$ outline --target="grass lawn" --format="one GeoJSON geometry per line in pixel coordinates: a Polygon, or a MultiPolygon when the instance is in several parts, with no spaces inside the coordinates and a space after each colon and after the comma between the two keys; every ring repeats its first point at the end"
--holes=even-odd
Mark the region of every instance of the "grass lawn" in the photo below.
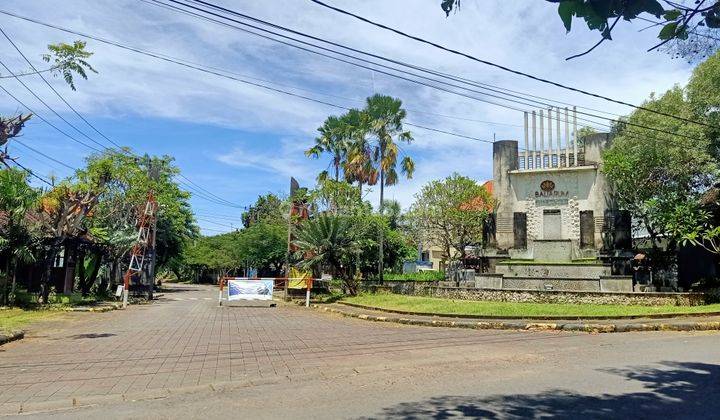
{"type": "Polygon", "coordinates": [[[49,310],[45,309],[37,310],[28,310],[16,308],[4,309],[0,310],[0,334],[23,329],[28,324],[37,321],[51,319],[59,316],[64,312],[56,310],[49,310]]]}
{"type": "Polygon", "coordinates": [[[536,317],[549,316],[561,316],[570,318],[589,317],[624,316],[639,316],[657,314],[693,313],[720,312],[720,304],[697,306],[637,306],[615,305],[520,303],[484,301],[470,301],[423,297],[388,294],[365,294],[354,297],[348,297],[342,300],[347,302],[393,310],[454,315],[468,315],[504,317],[532,316],[536,317]]]}

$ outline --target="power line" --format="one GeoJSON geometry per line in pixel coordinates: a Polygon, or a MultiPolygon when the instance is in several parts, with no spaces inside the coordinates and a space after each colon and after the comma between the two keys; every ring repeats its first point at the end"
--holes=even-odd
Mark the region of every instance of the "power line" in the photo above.
{"type": "MultiPolygon", "coordinates": [[[[69,126],[92,142],[103,148],[107,148],[105,146],[88,136],[67,120],[51,107],[30,88],[22,81],[19,77],[15,76],[15,79],[29,92],[49,110],[56,116],[63,121],[69,126]]],[[[8,71],[12,75],[14,75],[10,69],[0,60],[0,65],[8,71]]],[[[98,148],[94,150],[99,151],[98,148]]]]}
{"type": "MultiPolygon", "coordinates": [[[[449,93],[486,103],[522,112],[527,112],[530,110],[517,108],[508,105],[482,99],[437,86],[345,60],[262,35],[201,15],[163,3],[158,0],[148,0],[165,7],[206,20],[230,27],[296,48],[359,67],[367,69],[449,93]]],[[[255,26],[175,0],[167,0],[174,3],[215,16],[274,35],[337,54],[413,76],[492,97],[513,103],[536,107],[537,105],[501,97],[472,89],[387,66],[310,43],[255,26]]],[[[213,8],[257,22],[289,32],[355,52],[416,69],[445,77],[444,74],[377,55],[312,36],[274,24],[234,11],[213,5],[213,8]]],[[[688,138],[693,139],[692,137],[634,123],[624,122],[626,124],[688,138]]],[[[522,99],[549,107],[555,107],[551,104],[500,92],[505,95],[522,99]]],[[[616,123],[621,121],[580,111],[575,112],[579,114],[603,119],[616,123]]],[[[578,120],[600,125],[612,129],[611,125],[598,122],[584,118],[578,118],[578,120]]],[[[448,76],[454,80],[468,80],[452,76],[448,76]]],[[[209,4],[198,0],[190,0],[202,4],[209,4]]],[[[554,118],[554,120],[565,121],[558,117],[554,118]]],[[[498,90],[489,89],[494,92],[498,90]]]]}
{"type": "Polygon", "coordinates": [[[36,178],[42,182],[50,186],[50,187],[54,187],[54,184],[53,184],[48,180],[36,174],[31,170],[25,167],[21,164],[13,160],[12,161],[13,163],[25,171],[30,175],[36,178]]]}
{"type": "Polygon", "coordinates": [[[11,76],[1,76],[0,74],[0,79],[9,79],[17,77],[21,77],[39,74],[49,72],[55,69],[56,68],[52,67],[50,68],[38,71],[36,70],[32,72],[15,72],[15,75],[11,76]]]}
{"type": "MultiPolygon", "coordinates": [[[[715,128],[713,125],[666,113],[612,98],[602,95],[559,83],[504,66],[490,61],[478,58],[474,56],[436,43],[404,32],[386,25],[378,23],[358,15],[325,3],[319,0],[308,0],[314,3],[337,12],[354,18],[382,29],[387,30],[402,36],[416,41],[472,60],[487,65],[540,82],[607,101],[627,106],[694,124],[715,128]]],[[[193,0],[200,3],[208,4],[201,0],[193,0]]]]}
{"type": "Polygon", "coordinates": [[[245,208],[245,206],[229,201],[215,194],[201,186],[197,184],[180,173],[177,175],[182,178],[208,195],[213,197],[221,202],[225,202],[227,205],[240,208],[245,208]]]}
{"type": "Polygon", "coordinates": [[[219,226],[228,227],[232,229],[239,229],[239,226],[235,226],[231,224],[226,224],[217,222],[211,219],[200,217],[199,218],[196,214],[195,217],[198,220],[203,221],[207,223],[211,223],[219,226]]]}
{"type": "Polygon", "coordinates": [[[82,115],[58,92],[37,69],[4,30],[0,26],[0,32],[36,73],[44,82],[67,107],[87,125],[103,138],[115,146],[122,150],[122,146],[121,146],[106,136],[101,132],[82,115]]]}
{"type": "MultiPolygon", "coordinates": [[[[258,87],[292,96],[328,106],[345,110],[349,109],[348,107],[327,102],[283,90],[237,78],[211,70],[196,65],[188,64],[177,59],[158,53],[144,51],[133,47],[129,47],[116,42],[104,39],[42,22],[0,10],[1,13],[38,24],[91,39],[158,59],[203,72],[226,78],[258,87]]],[[[471,99],[488,102],[472,96],[435,86],[411,79],[389,73],[384,73],[392,76],[451,93],[471,99]]],[[[661,132],[671,135],[692,138],[684,135],[628,122],[624,124],[661,132]]],[[[462,138],[485,142],[486,140],[436,129],[432,129],[434,131],[462,138]]],[[[506,105],[489,102],[495,105],[522,112],[528,112],[528,110],[513,107],[506,105]]],[[[611,125],[603,124],[581,118],[577,118],[580,120],[602,125],[607,128],[611,128],[611,125]]],[[[217,199],[205,197],[198,193],[200,197],[218,204],[217,199]]],[[[565,121],[560,117],[555,117],[554,120],[565,121]]],[[[424,126],[416,125],[416,127],[423,129],[428,129],[424,126]]],[[[348,62],[347,63],[364,67],[356,63],[348,62]]],[[[366,67],[365,68],[380,72],[379,70],[366,67]]]]}
{"type": "Polygon", "coordinates": [[[77,171],[77,169],[42,152],[22,142],[17,138],[13,138],[14,142],[21,146],[34,152],[37,154],[42,156],[49,160],[50,160],[60,165],[73,171],[77,171]]]}
{"type": "Polygon", "coordinates": [[[0,85],[0,89],[3,91],[31,113],[36,116],[44,122],[65,136],[74,141],[88,148],[98,152],[102,152],[102,150],[98,149],[79,140],[65,132],[36,112],[31,108],[11,93],[4,87],[0,85]]]}
{"type": "MultiPolygon", "coordinates": [[[[503,92],[503,90],[516,93],[523,93],[446,74],[350,47],[310,35],[217,6],[212,7],[252,21],[344,49],[350,51],[421,71],[427,73],[456,81],[508,96],[533,102],[536,104],[531,104],[490,94],[425,76],[388,66],[285,35],[262,28],[175,0],[167,0],[174,3],[251,28],[286,39],[376,66],[449,86],[500,99],[509,102],[537,107],[537,104],[550,107],[554,105],[503,92]],[[492,89],[486,86],[497,88],[492,89]]],[[[151,2],[179,12],[235,29],[266,39],[341,62],[442,91],[486,103],[522,112],[528,111],[503,104],[479,98],[384,71],[296,45],[245,29],[180,8],[163,3],[158,0],[142,0],[151,2]]],[[[579,111],[578,113],[615,122],[616,120],[579,111]]],[[[523,95],[563,104],[567,103],[528,94],[523,95]]],[[[579,118],[579,120],[597,124],[601,124],[591,120],[579,118]]],[[[612,115],[618,115],[596,110],[595,111],[612,115]]],[[[584,109],[595,110],[591,108],[580,107],[584,109]]],[[[605,124],[608,129],[610,125],[605,124]]],[[[201,3],[196,0],[189,0],[201,3]]]]}
{"type": "MultiPolygon", "coordinates": [[[[200,8],[181,2],[168,0],[173,2],[198,11],[214,16],[288,40],[372,65],[431,81],[466,90],[483,95],[508,100],[508,99],[449,83],[439,80],[365,59],[275,32],[234,19],[200,8]]],[[[314,54],[375,72],[402,79],[410,82],[422,84],[415,80],[409,79],[371,67],[330,55],[233,25],[228,23],[175,6],[166,4],[158,0],[140,0],[146,3],[217,24],[314,54]]],[[[505,93],[509,92],[523,94],[523,93],[443,73],[393,59],[359,50],[301,33],[269,23],[268,24],[286,31],[297,34],[354,52],[444,78],[449,79],[490,91],[517,98],[528,100],[527,98],[505,93]]],[[[532,95],[525,93],[524,96],[542,99],[549,101],[573,106],[571,104],[532,95]]],[[[583,107],[582,108],[613,115],[618,115],[583,107]]],[[[545,103],[529,100],[538,104],[549,105],[545,103]]],[[[330,95],[326,95],[342,99],[346,98],[330,95]]],[[[445,115],[436,114],[444,117],[453,118],[445,115]]],[[[433,88],[438,88],[431,85],[424,85],[433,88]]],[[[477,98],[471,98],[476,100],[483,101],[477,98]]],[[[487,102],[493,104],[497,104],[493,102],[487,102]]]]}
{"type": "Polygon", "coordinates": [[[237,222],[241,224],[242,224],[242,216],[230,216],[218,214],[202,212],[197,212],[196,210],[196,216],[208,217],[219,220],[225,220],[229,222],[237,222]]]}
{"type": "Polygon", "coordinates": [[[9,156],[8,160],[12,160],[17,159],[23,161],[28,167],[32,163],[36,164],[35,171],[40,172],[39,168],[43,168],[47,178],[50,178],[51,173],[59,173],[64,171],[46,159],[24,148],[24,146],[16,142],[14,142],[8,145],[9,152],[18,151],[22,150],[25,153],[20,157],[14,158],[9,156]]]}
{"type": "MultiPolygon", "coordinates": [[[[65,99],[37,70],[29,60],[22,52],[19,48],[2,28],[0,28],[0,32],[31,67],[42,79],[45,83],[71,110],[89,126],[101,136],[114,145],[123,151],[123,147],[116,143],[101,132],[85,118],[70,104],[65,99]]],[[[178,174],[183,178],[198,188],[207,192],[211,195],[220,199],[221,201],[226,203],[232,206],[238,206],[211,193],[188,178],[181,174],[178,174]]],[[[47,158],[52,160],[72,170],[77,170],[71,167],[32,148],[30,146],[24,145],[26,147],[42,155],[47,158]]],[[[34,96],[54,112],[48,105],[33,92],[31,90],[34,96]]],[[[4,65],[0,62],[11,74],[13,73],[4,65]]],[[[103,147],[103,145],[91,139],[93,141],[97,144],[103,147]]],[[[21,82],[28,90],[30,90],[25,84],[21,82]]],[[[80,132],[77,128],[73,126],[76,130],[80,132]]],[[[137,157],[137,155],[130,153],[132,155],[137,157]]],[[[55,115],[59,115],[55,111],[55,115]]],[[[17,76],[13,75],[16,78],[17,80],[17,76]]],[[[67,122],[64,118],[63,121],[67,122]]],[[[68,122],[69,125],[73,125],[68,122]]]]}
{"type": "MultiPolygon", "coordinates": [[[[215,71],[207,69],[171,58],[157,53],[145,51],[93,36],[42,22],[33,19],[27,18],[4,11],[0,10],[0,13],[8,15],[65,32],[70,33],[120,48],[131,51],[198,71],[206,73],[269,90],[332,107],[347,110],[351,108],[343,106],[309,97],[295,93],[249,81],[215,71]]],[[[446,131],[445,134],[451,135],[463,138],[467,138],[470,136],[458,135],[446,131]]],[[[475,140],[484,141],[484,140],[475,138],[475,140]]],[[[467,95],[472,99],[478,99],[467,95]]],[[[521,112],[524,110],[515,108],[521,112]]],[[[460,92],[456,94],[462,95],[460,92]]]]}
{"type": "MultiPolygon", "coordinates": [[[[152,52],[124,45],[117,42],[105,39],[99,37],[65,28],[2,10],[0,10],[0,13],[33,23],[76,35],[90,39],[120,48],[197,70],[244,83],[250,83],[212,70],[218,70],[218,68],[201,65],[187,60],[179,59],[156,52],[152,52]]],[[[213,19],[172,6],[165,5],[164,3],[157,3],[167,8],[171,8],[182,13],[190,14],[194,16],[236,29],[277,42],[309,52],[333,59],[352,65],[425,86],[478,101],[496,105],[519,111],[526,111],[521,109],[515,108],[456,92],[390,73],[349,61],[315,51],[259,34],[213,19]]],[[[351,56],[347,56],[358,60],[362,60],[374,65],[383,66],[382,64],[376,63],[351,56]]],[[[225,73],[238,74],[227,70],[219,69],[225,73]]],[[[389,67],[387,68],[402,72],[402,70],[389,67]]],[[[308,99],[301,95],[295,95],[303,99],[308,99]]],[[[321,102],[326,105],[335,106],[326,102],[321,102]]],[[[254,86],[263,87],[265,86],[256,84],[254,86]]],[[[252,78],[244,75],[241,77],[252,78]]],[[[299,43],[304,41],[296,40],[299,43]]],[[[278,84],[274,82],[267,82],[269,83],[278,84]]],[[[255,80],[265,80],[255,78],[255,80]]],[[[434,115],[445,116],[439,114],[434,115]]],[[[453,117],[460,119],[460,117],[453,117]]]]}

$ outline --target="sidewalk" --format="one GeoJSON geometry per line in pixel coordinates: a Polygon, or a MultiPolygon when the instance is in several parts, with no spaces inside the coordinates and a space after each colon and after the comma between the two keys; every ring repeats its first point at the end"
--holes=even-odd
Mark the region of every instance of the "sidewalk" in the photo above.
{"type": "Polygon", "coordinates": [[[550,320],[486,319],[474,319],[467,317],[429,316],[405,314],[399,314],[377,310],[361,308],[336,303],[332,304],[311,304],[314,309],[360,319],[379,322],[391,322],[403,324],[427,326],[478,329],[523,330],[551,330],[597,332],[665,331],[693,331],[720,330],[720,316],[681,316],[674,318],[655,319],[651,318],[588,320],[577,319],[557,320],[550,320]]]}

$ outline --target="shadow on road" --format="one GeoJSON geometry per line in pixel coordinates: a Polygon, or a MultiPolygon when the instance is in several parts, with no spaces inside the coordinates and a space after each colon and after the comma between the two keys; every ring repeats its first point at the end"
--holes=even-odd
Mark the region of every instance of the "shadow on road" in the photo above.
{"type": "Polygon", "coordinates": [[[556,390],[535,394],[502,395],[485,397],[451,396],[436,397],[423,401],[402,403],[384,409],[372,418],[409,419],[444,419],[456,417],[487,418],[547,418],[566,419],[589,418],[718,418],[720,411],[720,401],[717,397],[720,387],[720,366],[702,363],[662,362],[660,368],[643,366],[629,369],[606,369],[601,371],[623,376],[630,380],[642,382],[646,391],[613,395],[611,388],[601,395],[587,395],[565,390],[556,390]]]}
{"type": "Polygon", "coordinates": [[[161,287],[158,293],[173,293],[193,291],[203,291],[203,289],[199,287],[185,286],[175,284],[171,284],[173,285],[161,287]]]}
{"type": "Polygon", "coordinates": [[[113,333],[87,333],[85,334],[79,334],[71,336],[70,338],[77,339],[85,339],[104,338],[109,337],[117,335],[113,333]]]}

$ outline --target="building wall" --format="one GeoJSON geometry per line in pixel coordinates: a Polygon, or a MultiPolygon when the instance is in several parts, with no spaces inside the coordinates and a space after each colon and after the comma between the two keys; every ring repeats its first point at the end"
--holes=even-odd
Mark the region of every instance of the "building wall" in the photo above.
{"type": "Polygon", "coordinates": [[[531,251],[534,241],[544,239],[544,210],[560,210],[560,238],[571,240],[575,248],[580,249],[580,213],[586,211],[593,211],[594,249],[598,250],[603,247],[603,230],[605,210],[611,207],[611,197],[608,184],[602,172],[601,152],[609,143],[609,134],[596,134],[584,138],[584,165],[576,167],[546,168],[518,170],[518,143],[514,141],[501,141],[494,144],[493,168],[494,182],[494,195],[498,203],[496,233],[498,248],[502,250],[511,250],[515,247],[514,224],[514,213],[526,213],[527,223],[527,248],[531,251]],[[540,185],[555,185],[551,190],[543,189],[540,185]]]}

